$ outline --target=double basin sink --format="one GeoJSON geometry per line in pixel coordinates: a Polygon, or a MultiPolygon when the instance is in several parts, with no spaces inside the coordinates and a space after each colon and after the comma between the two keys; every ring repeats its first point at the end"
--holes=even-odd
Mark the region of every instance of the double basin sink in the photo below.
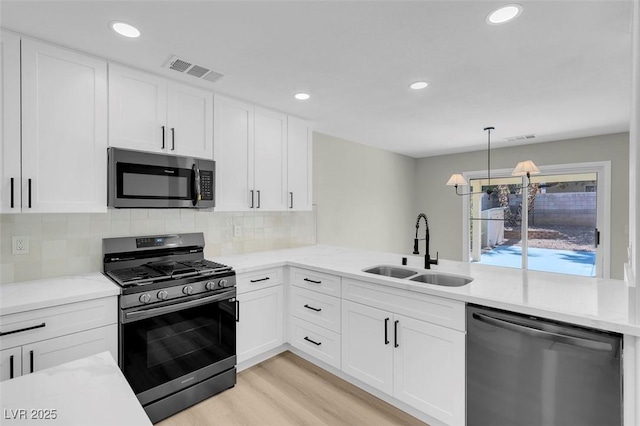
{"type": "Polygon", "coordinates": [[[428,272],[419,272],[413,269],[388,265],[381,265],[364,269],[363,272],[384,276],[403,279],[408,279],[417,282],[450,287],[458,287],[463,286],[473,281],[473,278],[465,276],[444,273],[432,271],[428,272]]]}

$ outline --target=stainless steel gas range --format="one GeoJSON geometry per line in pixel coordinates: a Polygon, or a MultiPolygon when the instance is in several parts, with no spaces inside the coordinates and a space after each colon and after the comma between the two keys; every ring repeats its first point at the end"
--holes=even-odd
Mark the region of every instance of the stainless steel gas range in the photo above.
{"type": "Polygon", "coordinates": [[[236,381],[236,332],[237,310],[235,273],[231,267],[204,259],[204,237],[202,233],[177,234],[103,239],[103,272],[112,280],[122,287],[119,305],[119,366],[153,423],[157,422],[181,410],[235,385],[236,381]]]}

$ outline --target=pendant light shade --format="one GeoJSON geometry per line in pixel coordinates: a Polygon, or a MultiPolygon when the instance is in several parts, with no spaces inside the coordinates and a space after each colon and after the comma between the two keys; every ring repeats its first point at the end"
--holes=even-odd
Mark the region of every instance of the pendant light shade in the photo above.
{"type": "Polygon", "coordinates": [[[535,174],[540,174],[539,168],[531,160],[527,160],[518,163],[512,172],[512,176],[529,176],[535,174]]]}
{"type": "Polygon", "coordinates": [[[446,184],[447,185],[452,186],[463,185],[467,185],[468,183],[464,177],[460,174],[453,174],[449,179],[446,184]]]}

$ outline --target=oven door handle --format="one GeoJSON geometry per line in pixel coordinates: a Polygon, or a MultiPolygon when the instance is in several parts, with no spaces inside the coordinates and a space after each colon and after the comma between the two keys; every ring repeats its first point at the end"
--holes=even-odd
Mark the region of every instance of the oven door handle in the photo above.
{"type": "Polygon", "coordinates": [[[217,301],[228,299],[233,299],[236,295],[235,287],[232,291],[226,291],[223,293],[196,299],[184,302],[180,302],[165,306],[134,311],[132,312],[123,313],[122,322],[124,324],[165,314],[210,303],[217,301]]]}

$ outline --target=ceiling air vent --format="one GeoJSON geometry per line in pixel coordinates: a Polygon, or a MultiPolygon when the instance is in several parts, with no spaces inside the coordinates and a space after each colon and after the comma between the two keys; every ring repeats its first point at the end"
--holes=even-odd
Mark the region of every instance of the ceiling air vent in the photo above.
{"type": "Polygon", "coordinates": [[[209,68],[194,64],[191,62],[181,59],[174,55],[169,61],[165,67],[197,78],[206,80],[211,82],[215,82],[222,78],[223,74],[218,73],[209,69],[209,68]]]}
{"type": "Polygon", "coordinates": [[[504,138],[504,140],[508,142],[523,141],[531,140],[536,138],[537,137],[535,134],[531,134],[529,135],[525,135],[512,137],[504,138]]]}

